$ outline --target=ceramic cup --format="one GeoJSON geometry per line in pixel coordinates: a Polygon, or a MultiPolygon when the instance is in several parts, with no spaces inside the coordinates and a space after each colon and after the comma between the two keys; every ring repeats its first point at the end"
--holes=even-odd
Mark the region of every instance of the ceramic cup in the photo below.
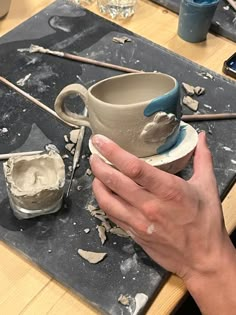
{"type": "Polygon", "coordinates": [[[88,90],[83,86],[79,84],[72,84],[65,87],[56,98],[55,105],[55,110],[62,119],[77,126],[86,126],[90,128],[93,134],[101,134],[107,136],[129,152],[139,157],[145,157],[161,153],[169,149],[176,143],[179,132],[181,109],[179,99],[179,86],[175,78],[163,73],[131,73],[112,77],[101,81],[91,86],[88,90]],[[77,94],[82,98],[88,110],[88,118],[71,112],[65,106],[65,98],[72,94],[77,94]]]}

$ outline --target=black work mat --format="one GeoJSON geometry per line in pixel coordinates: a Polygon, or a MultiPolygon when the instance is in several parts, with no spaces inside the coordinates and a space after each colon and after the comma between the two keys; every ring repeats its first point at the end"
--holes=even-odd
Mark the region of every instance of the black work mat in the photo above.
{"type": "MultiPolygon", "coordinates": [[[[179,56],[79,7],[75,7],[61,0],[56,2],[0,39],[0,59],[1,75],[7,78],[14,83],[30,74],[31,75],[21,88],[52,108],[56,96],[65,85],[75,82],[83,84],[88,87],[101,79],[119,74],[121,72],[50,56],[16,51],[20,48],[28,48],[32,43],[52,49],[76,53],[88,57],[147,71],[160,71],[175,76],[180,83],[184,81],[194,85],[205,86],[206,94],[200,97],[200,113],[229,112],[236,111],[236,83],[226,79],[179,56]],[[126,34],[131,40],[123,45],[112,42],[112,37],[126,34]]],[[[89,166],[87,158],[89,154],[88,145],[89,132],[87,131],[82,154],[81,166],[76,172],[69,199],[62,210],[56,214],[29,220],[17,220],[12,214],[7,196],[2,168],[0,168],[0,235],[1,239],[18,250],[58,280],[79,294],[103,312],[113,314],[134,314],[135,302],[128,308],[116,302],[120,294],[127,294],[134,298],[139,293],[145,294],[148,298],[145,308],[136,314],[143,313],[168,277],[168,272],[150,260],[146,255],[132,240],[109,234],[107,242],[102,246],[98,237],[96,226],[100,222],[90,215],[87,209],[87,204],[95,204],[91,189],[92,177],[85,172],[89,166]],[[91,265],[78,256],[77,251],[80,248],[87,250],[108,252],[107,259],[96,265],[91,265]],[[87,235],[83,230],[87,228],[91,230],[87,235]]],[[[64,135],[69,133],[69,128],[12,90],[0,83],[0,153],[42,149],[45,144],[53,142],[63,154],[67,153],[65,149],[64,135]]],[[[199,130],[205,130],[208,135],[209,146],[212,151],[219,190],[222,198],[233,183],[236,171],[236,139],[235,135],[236,125],[234,120],[196,123],[192,125],[199,130]]],[[[185,179],[191,176],[192,169],[190,165],[181,174],[185,179]]],[[[68,166],[72,166],[72,156],[65,160],[67,172],[67,186],[69,181],[68,166]]],[[[71,99],[71,108],[76,101],[71,99]]],[[[184,114],[191,112],[184,108],[184,114]]]]}
{"type": "MultiPolygon", "coordinates": [[[[235,42],[236,42],[236,11],[229,5],[227,1],[223,0],[220,0],[219,4],[217,8],[211,24],[210,31],[216,34],[218,34],[235,42]]],[[[181,0],[152,0],[152,2],[154,2],[176,13],[179,13],[179,11],[181,0]]]]}

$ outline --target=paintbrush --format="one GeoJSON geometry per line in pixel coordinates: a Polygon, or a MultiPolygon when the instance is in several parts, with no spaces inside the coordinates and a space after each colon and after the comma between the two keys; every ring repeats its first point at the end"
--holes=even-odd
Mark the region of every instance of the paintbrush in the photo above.
{"type": "Polygon", "coordinates": [[[68,53],[58,51],[54,51],[37,45],[32,44],[29,49],[24,49],[24,51],[28,51],[27,50],[31,53],[39,53],[48,54],[63,58],[82,62],[83,63],[87,63],[92,64],[98,66],[104,67],[130,73],[137,73],[142,72],[142,71],[117,65],[96,60],[75,55],[68,53]]]}
{"type": "MultiPolygon", "coordinates": [[[[78,136],[77,142],[76,144],[75,151],[73,159],[72,170],[69,185],[67,190],[66,197],[66,199],[69,195],[72,183],[73,177],[74,179],[74,174],[77,167],[78,162],[79,162],[81,150],[82,149],[82,145],[85,132],[85,126],[81,126],[78,136]]],[[[85,106],[83,114],[85,116],[87,116],[87,109],[85,106]]]]}
{"type": "Polygon", "coordinates": [[[189,122],[194,121],[219,120],[232,119],[236,119],[236,113],[215,113],[211,114],[201,114],[187,115],[183,115],[181,118],[182,121],[189,122]]]}
{"type": "Polygon", "coordinates": [[[34,155],[43,153],[45,151],[30,151],[28,152],[20,152],[16,153],[18,152],[12,153],[0,154],[0,160],[4,160],[8,159],[12,157],[25,156],[30,155],[34,155]]]}
{"type": "Polygon", "coordinates": [[[4,77],[0,76],[0,81],[9,87],[13,89],[38,106],[52,115],[64,123],[70,126],[75,127],[77,127],[76,126],[72,124],[65,121],[57,115],[58,114],[46,105],[41,102],[15,85],[6,79],[4,77]]]}

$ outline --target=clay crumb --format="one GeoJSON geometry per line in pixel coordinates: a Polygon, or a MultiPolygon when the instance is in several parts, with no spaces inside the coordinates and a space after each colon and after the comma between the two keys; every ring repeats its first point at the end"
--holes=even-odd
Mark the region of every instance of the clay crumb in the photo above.
{"type": "Polygon", "coordinates": [[[105,220],[107,221],[104,221],[100,224],[105,228],[106,232],[109,232],[111,228],[112,228],[110,223],[108,222],[110,221],[105,220]]]}
{"type": "Polygon", "coordinates": [[[91,212],[94,210],[100,210],[98,208],[90,204],[87,205],[87,209],[90,213],[91,212]]]}
{"type": "Polygon", "coordinates": [[[119,299],[118,297],[118,302],[125,306],[129,306],[131,297],[128,295],[126,295],[120,294],[119,299]]]}
{"type": "Polygon", "coordinates": [[[107,238],[106,235],[106,231],[105,227],[101,225],[97,225],[96,228],[98,230],[98,234],[101,241],[102,245],[104,244],[107,238]]]}
{"type": "Polygon", "coordinates": [[[98,214],[94,214],[93,216],[102,222],[105,222],[107,218],[106,216],[98,214]]]}
{"type": "Polygon", "coordinates": [[[115,227],[111,228],[109,232],[116,235],[120,237],[127,237],[128,239],[129,235],[125,232],[127,231],[125,231],[119,227],[115,227]]]}
{"type": "Polygon", "coordinates": [[[112,41],[116,43],[123,44],[126,42],[131,42],[131,39],[125,36],[121,36],[123,37],[114,37],[113,36],[112,41]]]}
{"type": "Polygon", "coordinates": [[[72,172],[73,167],[71,165],[69,166],[68,167],[69,172],[72,172]]]}
{"type": "Polygon", "coordinates": [[[66,159],[70,157],[66,154],[65,154],[61,157],[64,159],[66,159]]]}
{"type": "Polygon", "coordinates": [[[79,191],[83,188],[81,187],[83,186],[79,185],[75,188],[79,191]]]}
{"type": "Polygon", "coordinates": [[[89,167],[86,171],[86,174],[89,176],[93,175],[92,174],[92,172],[90,168],[89,167]]]}
{"type": "Polygon", "coordinates": [[[0,129],[0,134],[3,134],[8,132],[8,129],[5,127],[1,128],[0,129]]]}
{"type": "Polygon", "coordinates": [[[77,143],[78,136],[80,131],[80,129],[73,129],[75,130],[71,130],[70,133],[70,141],[75,144],[77,143]]]}
{"type": "Polygon", "coordinates": [[[24,86],[26,81],[31,77],[31,73],[30,73],[23,78],[20,79],[15,83],[19,86],[24,86]]]}
{"type": "Polygon", "coordinates": [[[183,104],[189,108],[194,111],[197,111],[198,110],[199,102],[196,100],[195,100],[189,96],[184,96],[183,100],[183,104]]]}
{"type": "Polygon", "coordinates": [[[207,73],[204,74],[204,77],[208,78],[212,80],[214,79],[214,76],[207,72],[207,73]]]}
{"type": "Polygon", "coordinates": [[[182,85],[184,89],[187,94],[187,95],[192,96],[195,94],[194,88],[195,87],[183,82],[182,85]]]}
{"type": "Polygon", "coordinates": [[[96,252],[88,251],[82,249],[78,249],[78,253],[79,255],[90,263],[92,264],[96,264],[103,260],[107,255],[107,253],[96,252]]]}
{"type": "Polygon", "coordinates": [[[91,215],[93,216],[98,215],[106,216],[105,212],[103,210],[99,209],[95,209],[91,211],[91,215]]]}
{"type": "Polygon", "coordinates": [[[64,135],[64,139],[67,144],[69,141],[68,136],[66,135],[64,135]]]}
{"type": "Polygon", "coordinates": [[[85,228],[84,231],[87,235],[90,231],[90,229],[89,228],[85,228]]]}
{"type": "Polygon", "coordinates": [[[65,148],[70,152],[71,152],[74,146],[74,144],[73,143],[69,143],[65,145],[65,148]]]}
{"type": "Polygon", "coordinates": [[[194,91],[197,96],[199,96],[205,93],[205,88],[199,86],[195,86],[197,87],[194,87],[194,91]]]}

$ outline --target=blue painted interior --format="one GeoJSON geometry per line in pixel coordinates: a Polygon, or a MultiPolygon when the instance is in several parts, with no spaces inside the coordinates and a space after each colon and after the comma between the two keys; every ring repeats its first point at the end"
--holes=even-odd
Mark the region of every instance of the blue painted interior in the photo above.
{"type": "Polygon", "coordinates": [[[174,89],[173,89],[169,92],[163,95],[152,100],[147,106],[144,111],[144,116],[149,117],[155,113],[162,111],[168,113],[172,113],[176,115],[176,117],[180,117],[180,111],[181,111],[179,102],[180,92],[179,84],[177,83],[174,89]]]}

